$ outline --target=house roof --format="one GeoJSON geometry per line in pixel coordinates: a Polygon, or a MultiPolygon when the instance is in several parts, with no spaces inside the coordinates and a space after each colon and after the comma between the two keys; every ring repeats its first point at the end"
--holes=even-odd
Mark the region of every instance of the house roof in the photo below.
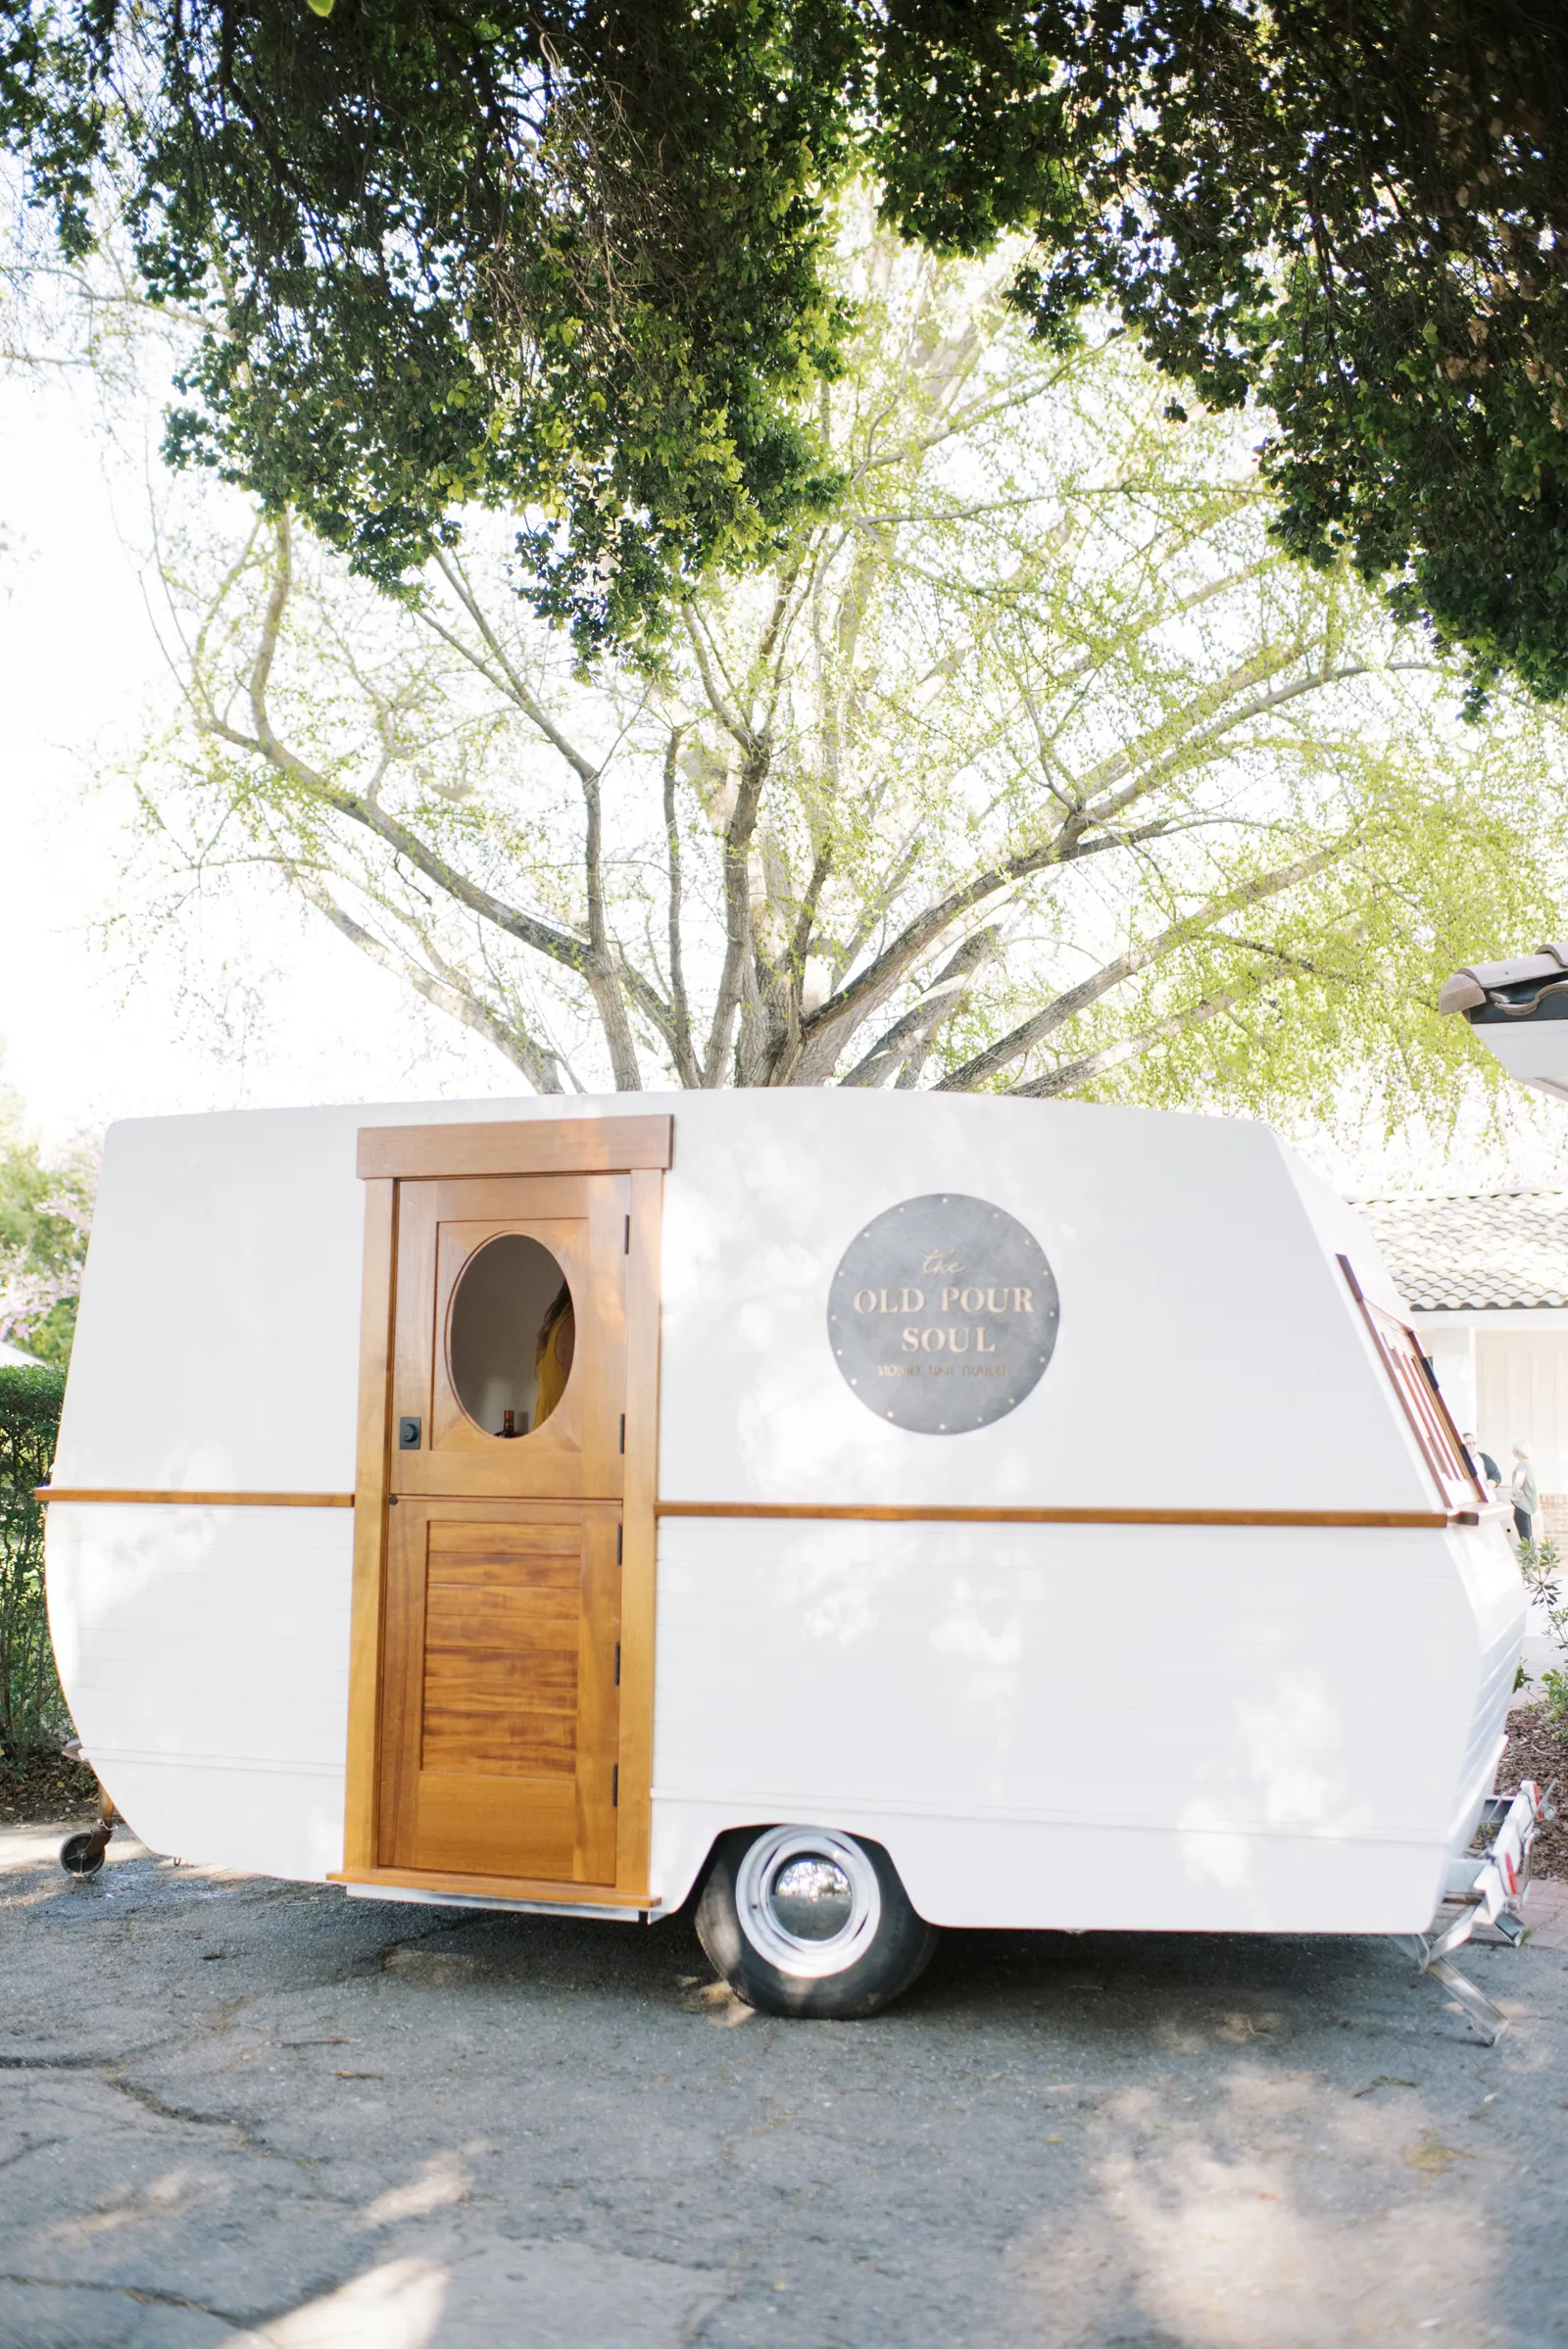
{"type": "Polygon", "coordinates": [[[1558,1307],[1568,1305],[1568,1191],[1526,1191],[1361,1199],[1352,1202],[1374,1233],[1399,1290],[1414,1312],[1468,1308],[1558,1307]]]}
{"type": "Polygon", "coordinates": [[[1441,988],[1438,1007],[1441,1012],[1462,1011],[1473,1020],[1490,1012],[1494,1016],[1531,1017],[1544,1005],[1549,1013],[1561,1011],[1558,1000],[1568,985],[1568,947],[1546,943],[1531,954],[1494,962],[1479,962],[1454,973],[1441,988]]]}

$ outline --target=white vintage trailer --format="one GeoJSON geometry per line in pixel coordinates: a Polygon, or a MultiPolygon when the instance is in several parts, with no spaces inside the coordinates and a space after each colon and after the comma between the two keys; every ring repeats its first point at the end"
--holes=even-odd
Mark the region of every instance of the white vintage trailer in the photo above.
{"type": "Polygon", "coordinates": [[[111,1131],[48,1515],[50,1613],[65,1688],[86,1750],[117,1805],[154,1848],[381,1897],[495,1902],[638,1920],[669,1914],[705,1880],[699,1922],[710,1954],[746,1996],[786,2011],[867,2012],[914,1975],[941,1926],[1423,1933],[1463,1861],[1494,1778],[1526,1608],[1499,1513],[1484,1506],[1374,1248],[1353,1216],[1262,1126],[1132,1110],[851,1090],[238,1113],[122,1123],[111,1131]]]}

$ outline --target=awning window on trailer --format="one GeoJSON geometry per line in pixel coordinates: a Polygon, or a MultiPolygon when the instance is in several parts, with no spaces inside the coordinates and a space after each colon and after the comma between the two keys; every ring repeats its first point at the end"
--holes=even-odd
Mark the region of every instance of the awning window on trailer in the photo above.
{"type": "Polygon", "coordinates": [[[1424,1459],[1449,1510],[1469,1510],[1488,1499],[1473,1471],[1413,1329],[1364,1296],[1348,1257],[1338,1259],[1364,1317],[1378,1354],[1401,1403],[1424,1459]]]}

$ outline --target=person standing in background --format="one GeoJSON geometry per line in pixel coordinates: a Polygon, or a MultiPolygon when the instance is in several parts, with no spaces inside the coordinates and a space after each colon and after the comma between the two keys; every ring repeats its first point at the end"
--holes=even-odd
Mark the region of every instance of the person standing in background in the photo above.
{"type": "Polygon", "coordinates": [[[1519,1441],[1513,1446],[1514,1463],[1510,1494],[1517,1536],[1520,1542],[1533,1542],[1536,1521],[1540,1504],[1529,1444],[1519,1441]]]}
{"type": "Polygon", "coordinates": [[[1501,1481],[1500,1469],[1491,1455],[1482,1449],[1475,1433],[1463,1433],[1460,1440],[1467,1455],[1485,1488],[1495,1497],[1501,1481]]]}

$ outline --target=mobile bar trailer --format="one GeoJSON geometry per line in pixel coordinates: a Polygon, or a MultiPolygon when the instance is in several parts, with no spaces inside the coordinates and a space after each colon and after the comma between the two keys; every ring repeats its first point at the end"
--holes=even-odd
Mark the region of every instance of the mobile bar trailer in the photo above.
{"type": "MultiPolygon", "coordinates": [[[[1436,1967],[1480,1912],[1514,1926],[1539,1798],[1523,1789],[1489,1858],[1471,1849],[1491,1797],[1526,1610],[1520,1576],[1369,1237],[1352,1214],[1261,1125],[1117,1108],[846,1089],[243,1112],[124,1122],[111,1130],[50,1495],[47,1583],[60,1674],[85,1749],[120,1811],[154,1849],[378,1897],[653,1921],[693,1896],[706,1950],[742,1998],[777,2013],[866,2015],[915,1978],[943,1927],[1406,1934],[1436,1967]],[[1106,1681],[1114,1682],[1120,1760],[1102,1764],[1106,1681]],[[1441,1941],[1428,1929],[1451,1894],[1465,1902],[1441,1941]]],[[[1501,2018],[1454,1978],[1486,2030],[1501,2018]]]]}

